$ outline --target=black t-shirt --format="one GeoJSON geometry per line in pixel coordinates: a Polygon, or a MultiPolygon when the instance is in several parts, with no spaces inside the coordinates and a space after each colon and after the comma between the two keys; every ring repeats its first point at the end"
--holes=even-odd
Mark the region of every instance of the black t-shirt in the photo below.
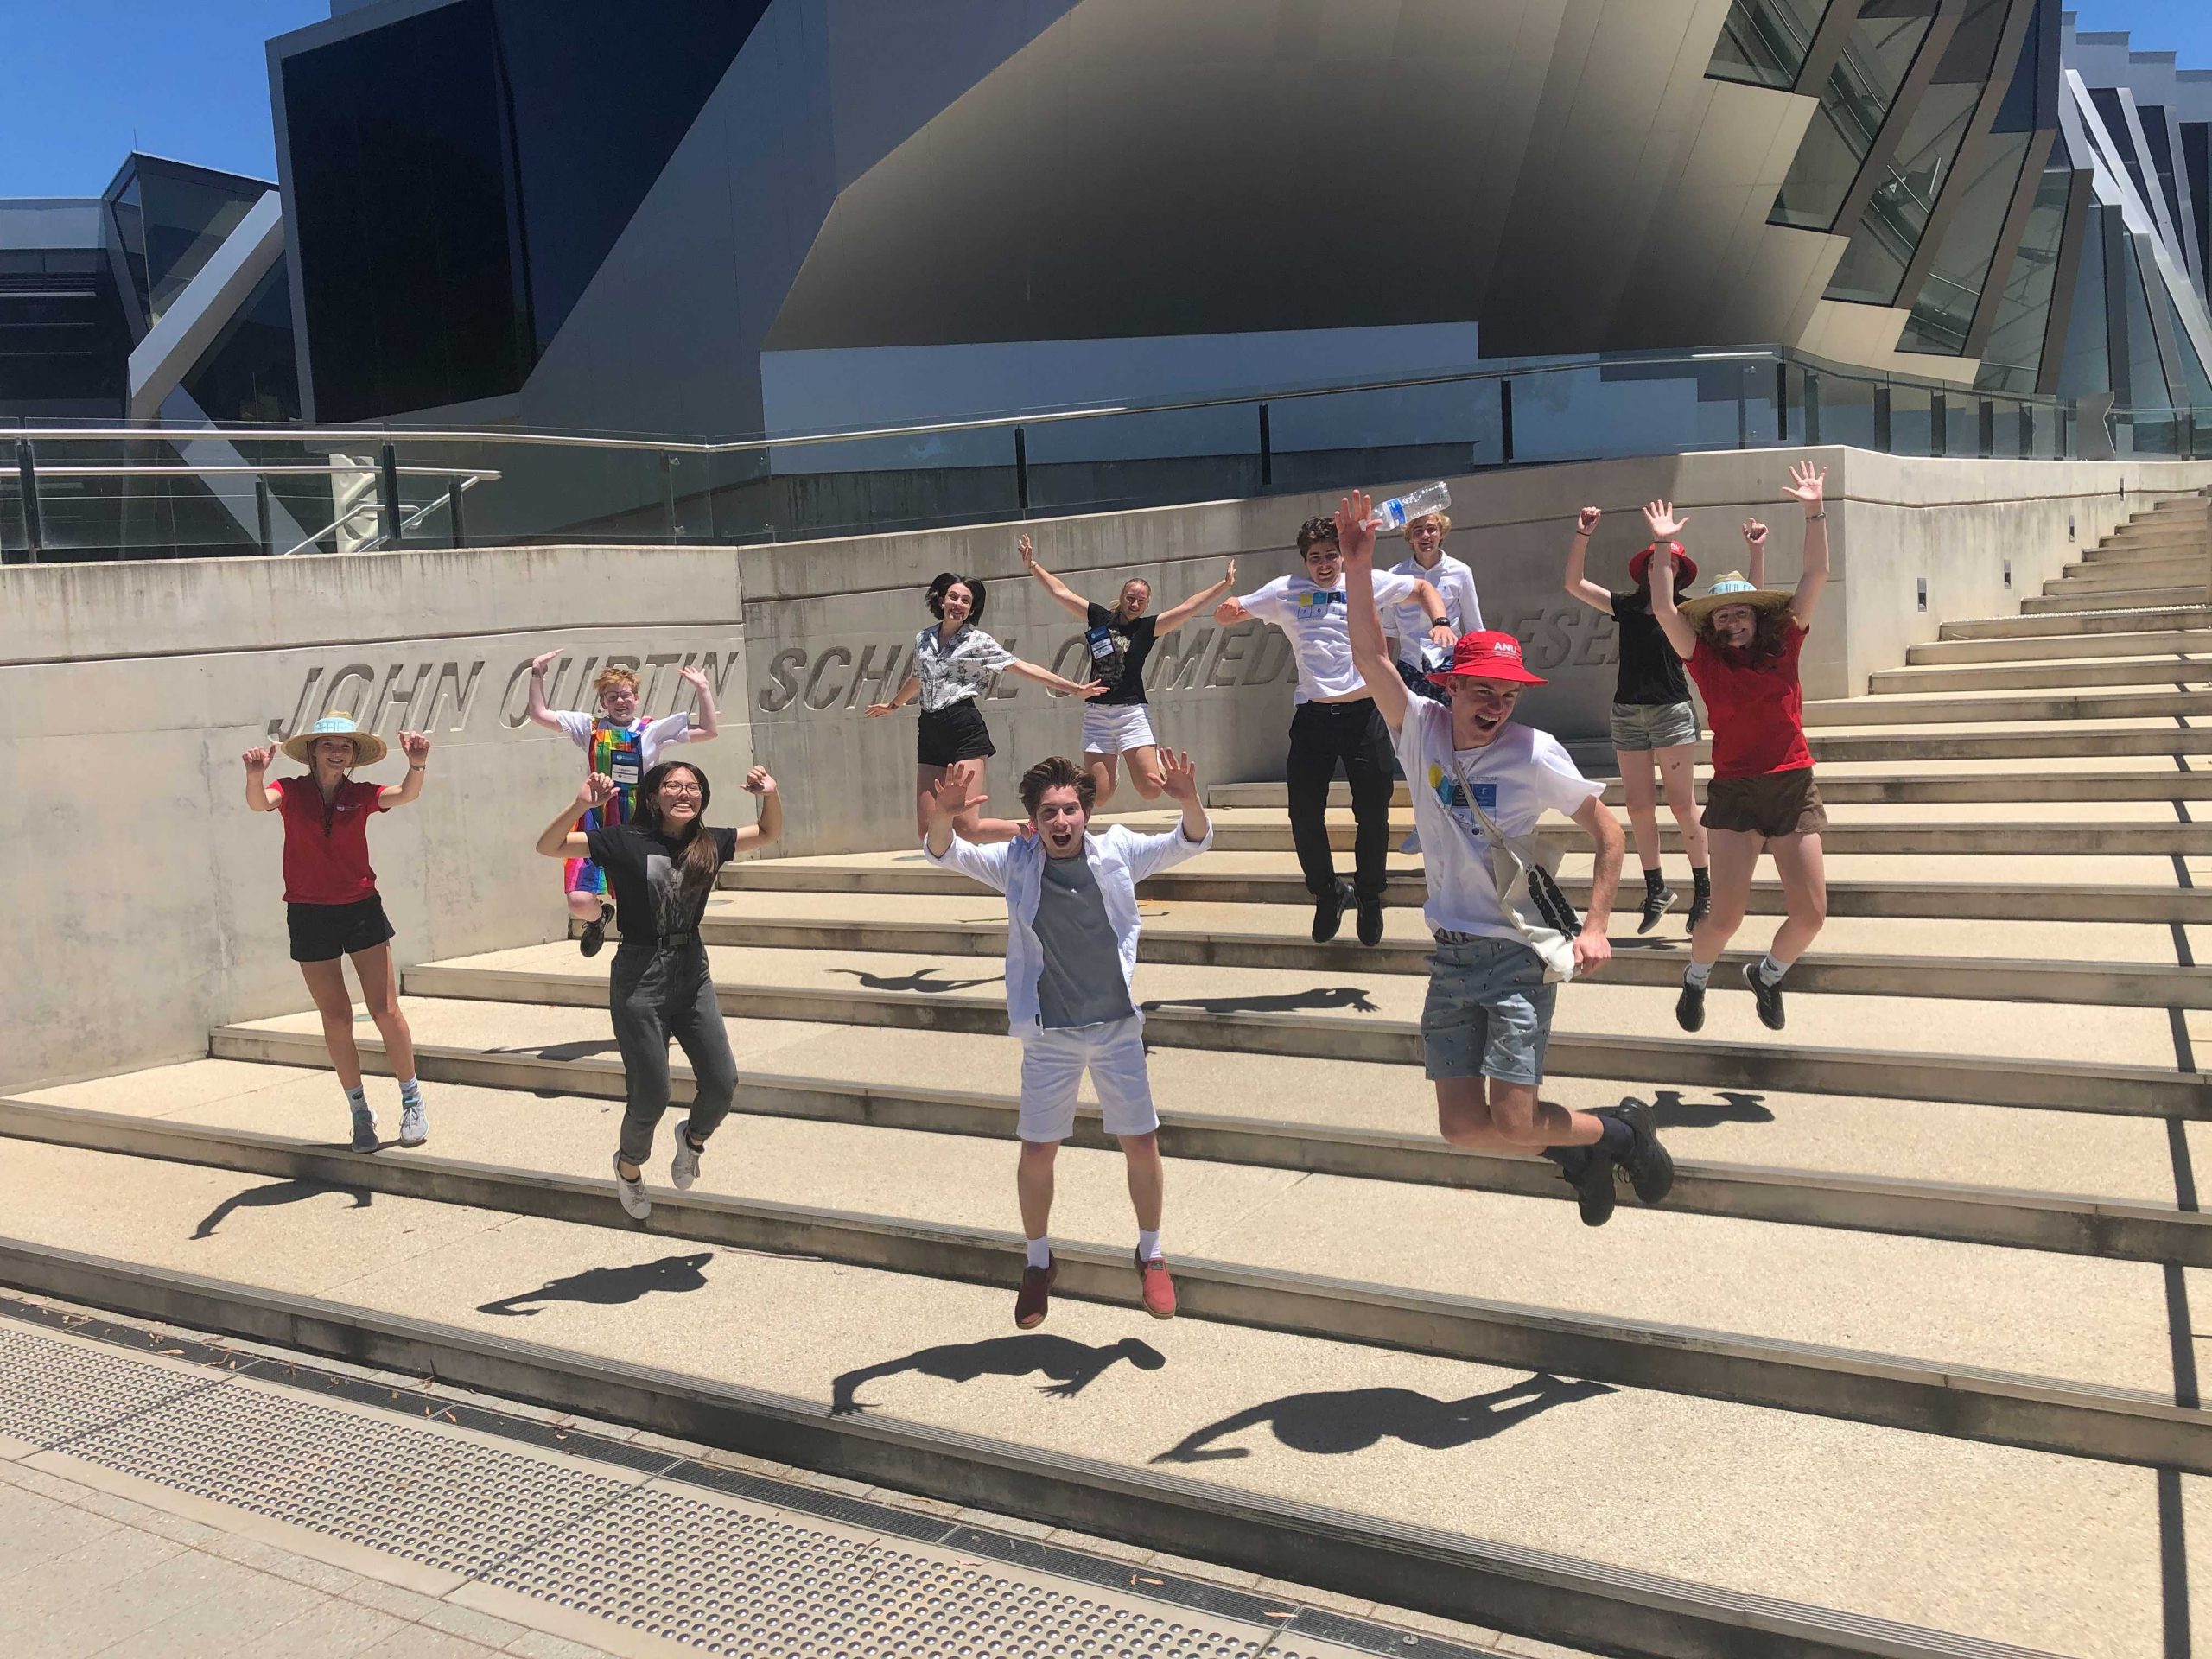
{"type": "Polygon", "coordinates": [[[1638,588],[1612,595],[1612,609],[1619,636],[1616,702],[1645,707],[1688,702],[1690,695],[1684,664],[1652,616],[1649,588],[1638,588]]]}
{"type": "Polygon", "coordinates": [[[1156,619],[1148,613],[1126,622],[1117,618],[1114,611],[1094,601],[1088,604],[1087,638],[1090,646],[1091,679],[1109,684],[1112,689],[1090,702],[1105,705],[1129,705],[1147,702],[1142,669],[1155,640],[1156,619]]]}
{"type": "MultiPolygon", "coordinates": [[[[615,899],[622,947],[654,945],[664,933],[696,931],[711,888],[688,897],[683,893],[681,859],[686,842],[647,831],[630,823],[594,828],[587,831],[589,856],[605,870],[615,899]]],[[[718,837],[725,862],[735,853],[736,830],[728,828],[709,828],[702,831],[718,837]]]]}

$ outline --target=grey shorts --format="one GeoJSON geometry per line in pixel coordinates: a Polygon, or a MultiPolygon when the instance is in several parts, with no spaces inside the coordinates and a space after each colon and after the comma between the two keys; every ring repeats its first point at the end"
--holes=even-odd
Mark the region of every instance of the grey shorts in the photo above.
{"type": "Polygon", "coordinates": [[[1532,1086],[1541,1082],[1557,986],[1545,982],[1543,964],[1535,952],[1518,941],[1439,931],[1430,962],[1430,980],[1421,1021],[1427,1077],[1433,1079],[1481,1077],[1532,1086]]]}
{"type": "Polygon", "coordinates": [[[1694,744],[1700,733],[1694,706],[1688,701],[1667,704],[1612,704],[1611,721],[1611,742],[1617,752],[1643,752],[1694,744]]]}

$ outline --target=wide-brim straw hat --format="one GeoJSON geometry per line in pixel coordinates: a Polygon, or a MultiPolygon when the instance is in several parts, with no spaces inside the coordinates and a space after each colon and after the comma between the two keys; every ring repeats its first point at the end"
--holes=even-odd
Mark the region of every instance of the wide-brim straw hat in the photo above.
{"type": "Polygon", "coordinates": [[[388,754],[388,745],[375,734],[360,731],[350,717],[334,714],[323,717],[308,728],[289,738],[282,744],[282,752],[291,760],[302,764],[310,764],[313,743],[322,736],[341,736],[350,739],[354,747],[353,766],[374,765],[388,754]]]}
{"type": "Polygon", "coordinates": [[[1759,611],[1779,610],[1789,607],[1794,596],[1788,591],[1757,588],[1739,572],[1731,571],[1716,579],[1705,594],[1679,602],[1678,612],[1694,626],[1700,625],[1711,612],[1728,606],[1745,605],[1759,611]]]}

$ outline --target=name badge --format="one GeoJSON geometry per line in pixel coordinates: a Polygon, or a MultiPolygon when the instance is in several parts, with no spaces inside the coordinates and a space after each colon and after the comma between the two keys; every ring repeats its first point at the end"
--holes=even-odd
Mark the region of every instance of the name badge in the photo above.
{"type": "Polygon", "coordinates": [[[1085,637],[1094,661],[1107,661],[1116,654],[1118,648],[1112,632],[1109,627],[1101,626],[1087,629],[1085,637]]]}
{"type": "Polygon", "coordinates": [[[634,751],[623,751],[611,757],[609,775],[618,787],[626,790],[635,788],[641,777],[640,756],[634,751]]]}
{"type": "Polygon", "coordinates": [[[1483,810],[1494,815],[1497,810],[1497,784],[1494,781],[1478,781],[1471,785],[1475,802],[1483,810]]]}

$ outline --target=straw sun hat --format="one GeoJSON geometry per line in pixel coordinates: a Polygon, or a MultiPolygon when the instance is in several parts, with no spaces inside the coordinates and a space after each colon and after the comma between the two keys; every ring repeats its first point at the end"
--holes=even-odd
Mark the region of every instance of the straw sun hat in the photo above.
{"type": "Polygon", "coordinates": [[[361,732],[351,718],[333,713],[315,722],[311,727],[287,739],[282,745],[283,754],[301,764],[309,764],[313,742],[323,736],[340,736],[349,739],[353,746],[353,766],[371,766],[384,759],[389,751],[384,741],[372,734],[361,732]]]}
{"type": "Polygon", "coordinates": [[[1790,605],[1794,595],[1787,591],[1757,588],[1739,573],[1732,570],[1717,578],[1705,594],[1680,601],[1678,611],[1692,626],[1700,626],[1713,610],[1741,604],[1759,611],[1780,610],[1790,605]]]}

